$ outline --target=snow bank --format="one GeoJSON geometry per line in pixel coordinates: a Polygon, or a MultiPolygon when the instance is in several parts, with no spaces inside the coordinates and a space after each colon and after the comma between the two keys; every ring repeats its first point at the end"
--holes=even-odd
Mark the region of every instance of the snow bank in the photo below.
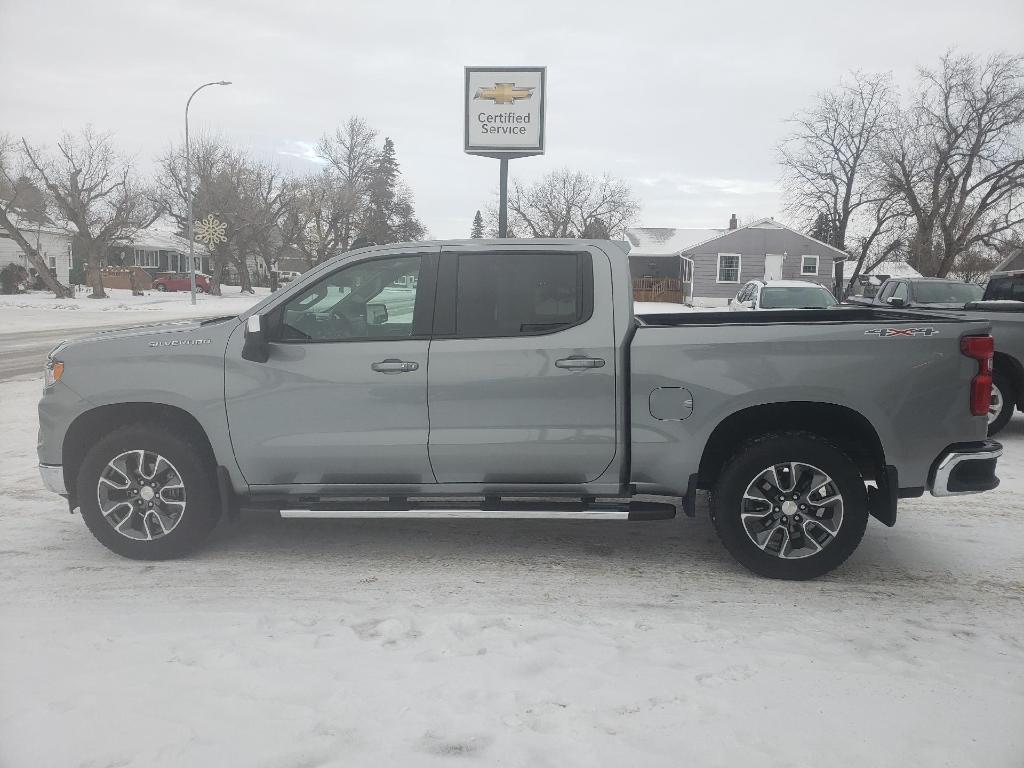
{"type": "Polygon", "coordinates": [[[107,289],[108,299],[90,299],[83,293],[72,299],[55,299],[52,294],[40,292],[12,295],[0,295],[0,333],[114,325],[236,314],[244,311],[268,295],[269,288],[255,288],[256,294],[242,294],[235,288],[226,285],[222,297],[197,294],[197,305],[191,306],[190,293],[149,291],[141,296],[133,296],[128,289],[107,289]]]}

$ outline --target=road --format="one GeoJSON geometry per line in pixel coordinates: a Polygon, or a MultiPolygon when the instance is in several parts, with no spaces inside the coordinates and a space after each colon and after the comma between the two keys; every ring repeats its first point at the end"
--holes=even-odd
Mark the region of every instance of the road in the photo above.
{"type": "Polygon", "coordinates": [[[0,334],[0,382],[7,381],[33,374],[39,374],[43,369],[47,353],[63,339],[71,339],[91,335],[96,330],[78,327],[69,329],[46,330],[0,334]]]}

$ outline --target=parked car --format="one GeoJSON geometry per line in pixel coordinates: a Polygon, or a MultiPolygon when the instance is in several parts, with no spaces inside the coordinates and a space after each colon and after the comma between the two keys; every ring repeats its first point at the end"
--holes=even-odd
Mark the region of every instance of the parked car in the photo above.
{"type": "Polygon", "coordinates": [[[993,390],[988,418],[990,437],[1005,428],[1016,408],[1024,408],[1024,301],[1015,301],[1013,297],[1024,299],[1024,272],[993,273],[985,286],[941,278],[891,278],[882,284],[873,303],[878,306],[935,311],[984,313],[983,318],[992,323],[995,347],[993,365],[993,390]]]}
{"type": "Polygon", "coordinates": [[[757,279],[748,282],[741,288],[734,299],[730,301],[729,309],[734,311],[755,310],[806,309],[825,309],[839,305],[833,295],[824,287],[816,283],[806,281],[780,280],[768,281],[757,279]]]}
{"type": "Polygon", "coordinates": [[[972,318],[868,308],[735,313],[724,311],[634,315],[628,257],[618,243],[591,240],[478,240],[374,246],[327,260],[240,316],[106,332],[57,346],[49,356],[40,406],[39,468],[46,487],[67,497],[99,542],[127,558],[160,559],[183,555],[203,541],[222,513],[232,517],[241,508],[279,511],[285,517],[480,515],[662,519],[695,512],[698,489],[709,489],[711,517],[721,541],[739,562],[760,575],[790,579],[814,578],[840,565],[858,546],[870,515],[893,526],[901,497],[973,493],[995,488],[1000,444],[986,439],[992,345],[989,323],[972,318]]]}
{"type": "Polygon", "coordinates": [[[298,277],[303,273],[297,271],[283,270],[277,271],[278,279],[278,283],[281,285],[287,284],[298,277]]]}
{"type": "MultiPolygon", "coordinates": [[[[191,279],[189,273],[158,273],[154,278],[152,284],[152,288],[159,291],[191,291],[191,279]]],[[[196,290],[199,292],[210,292],[209,276],[201,273],[196,272],[196,290]]]]}
{"type": "Polygon", "coordinates": [[[882,284],[873,300],[873,304],[902,308],[922,308],[935,310],[950,309],[962,309],[966,303],[982,299],[984,291],[982,286],[953,279],[920,277],[912,278],[890,278],[882,284]]]}

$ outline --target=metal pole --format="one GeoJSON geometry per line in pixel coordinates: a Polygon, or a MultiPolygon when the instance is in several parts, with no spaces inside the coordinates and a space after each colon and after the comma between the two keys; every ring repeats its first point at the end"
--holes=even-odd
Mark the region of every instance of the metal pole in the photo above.
{"type": "Polygon", "coordinates": [[[501,157],[500,162],[499,201],[498,222],[498,238],[507,238],[507,205],[508,165],[508,158],[501,157]]]}
{"type": "Polygon", "coordinates": [[[214,85],[230,85],[231,81],[216,81],[203,84],[194,90],[187,101],[185,112],[185,148],[187,208],[188,213],[187,230],[189,245],[189,263],[191,304],[196,305],[196,275],[194,253],[193,191],[192,186],[189,128],[189,108],[192,100],[197,93],[204,88],[214,85]]]}

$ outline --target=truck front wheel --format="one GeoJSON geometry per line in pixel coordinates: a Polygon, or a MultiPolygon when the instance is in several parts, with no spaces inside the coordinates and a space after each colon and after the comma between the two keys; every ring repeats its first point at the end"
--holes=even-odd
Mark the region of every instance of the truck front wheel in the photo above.
{"type": "Polygon", "coordinates": [[[187,435],[172,431],[162,422],[121,427],[99,440],[85,456],[78,474],[77,491],[82,517],[95,538],[116,554],[135,559],[158,560],[181,556],[195,548],[212,530],[220,515],[219,497],[208,451],[187,435]]]}
{"type": "Polygon", "coordinates": [[[799,580],[813,578],[829,572],[844,562],[857,547],[864,533],[868,516],[867,497],[863,480],[856,466],[849,457],[825,439],[809,433],[779,433],[762,436],[744,443],[722,469],[712,491],[711,514],[717,534],[730,553],[743,565],[755,573],[772,578],[799,580]]]}

